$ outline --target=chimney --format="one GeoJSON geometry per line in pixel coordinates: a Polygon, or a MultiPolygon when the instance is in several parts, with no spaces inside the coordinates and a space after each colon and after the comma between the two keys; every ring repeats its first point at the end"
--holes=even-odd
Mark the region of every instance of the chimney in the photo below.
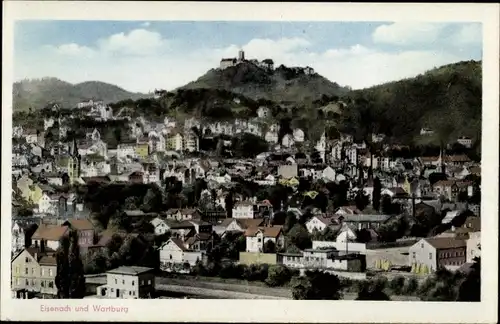
{"type": "Polygon", "coordinates": [[[44,240],[40,240],[40,252],[43,253],[45,252],[45,242],[44,240]]]}

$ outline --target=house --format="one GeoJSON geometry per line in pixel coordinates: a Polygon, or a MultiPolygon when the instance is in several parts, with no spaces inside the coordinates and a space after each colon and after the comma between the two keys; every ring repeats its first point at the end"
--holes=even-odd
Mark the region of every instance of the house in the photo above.
{"type": "Polygon", "coordinates": [[[214,231],[219,235],[223,235],[229,232],[239,232],[243,233],[249,228],[257,228],[264,225],[264,219],[243,219],[227,218],[219,224],[214,227],[214,231]]]}
{"type": "Polygon", "coordinates": [[[204,252],[200,251],[194,251],[187,248],[182,240],[177,238],[171,238],[161,246],[159,251],[160,259],[160,268],[165,271],[174,270],[188,270],[192,267],[195,266],[198,261],[202,261],[204,256],[204,252]]]}
{"type": "Polygon", "coordinates": [[[129,157],[133,158],[136,157],[136,150],[135,152],[136,142],[134,141],[122,141],[121,143],[117,145],[117,151],[116,155],[119,160],[125,159],[125,158],[129,157]]]}
{"type": "Polygon", "coordinates": [[[395,187],[391,188],[386,188],[382,189],[381,194],[382,196],[386,195],[394,199],[401,198],[408,198],[409,196],[408,192],[403,189],[404,188],[398,187],[395,187]]]}
{"type": "Polygon", "coordinates": [[[188,151],[189,152],[197,152],[199,149],[199,139],[196,133],[192,130],[187,130],[185,133],[183,140],[184,140],[183,146],[184,150],[188,151]]]}
{"type": "Polygon", "coordinates": [[[421,272],[433,272],[441,267],[458,268],[466,262],[466,241],[454,238],[444,237],[439,238],[425,238],[420,240],[409,248],[409,264],[419,268],[421,272]]]}
{"type": "Polygon", "coordinates": [[[457,139],[457,143],[461,144],[462,145],[467,148],[471,148],[472,146],[472,139],[468,137],[463,136],[457,139]]]}
{"type": "Polygon", "coordinates": [[[25,242],[25,233],[24,226],[21,225],[20,222],[13,222],[12,228],[11,233],[12,231],[12,240],[11,247],[13,253],[17,253],[25,247],[26,240],[25,242]]]}
{"type": "Polygon", "coordinates": [[[321,176],[325,181],[330,182],[335,181],[336,177],[336,173],[334,169],[332,167],[328,166],[324,169],[323,170],[321,176]]]}
{"type": "Polygon", "coordinates": [[[57,250],[59,246],[61,238],[69,233],[69,230],[68,226],[52,225],[41,224],[34,233],[32,237],[33,244],[35,247],[39,247],[44,246],[53,250],[57,250]]]}
{"type": "Polygon", "coordinates": [[[153,226],[155,235],[162,235],[168,232],[170,229],[166,221],[159,217],[157,217],[150,221],[150,222],[153,226]]]}
{"type": "Polygon", "coordinates": [[[250,219],[254,218],[254,205],[252,202],[248,201],[240,201],[242,202],[237,202],[234,206],[232,210],[232,217],[236,219],[250,219]]]}
{"type": "Polygon", "coordinates": [[[100,296],[110,298],[132,299],[145,298],[152,298],[155,293],[155,280],[154,269],[145,267],[133,266],[122,266],[120,267],[106,272],[106,276],[107,284],[102,286],[97,287],[97,295],[100,296]]]}
{"type": "Polygon", "coordinates": [[[197,219],[201,219],[201,214],[197,209],[191,208],[185,208],[183,209],[169,209],[166,213],[166,219],[171,220],[181,221],[197,219]]]}
{"type": "Polygon", "coordinates": [[[309,233],[313,233],[316,231],[322,232],[325,228],[336,224],[335,218],[330,217],[326,217],[322,215],[316,215],[311,218],[311,219],[307,221],[305,225],[309,233]]]}
{"type": "Polygon", "coordinates": [[[140,184],[144,183],[144,172],[136,171],[134,171],[128,175],[128,181],[131,183],[140,184]]]}
{"type": "Polygon", "coordinates": [[[137,143],[135,149],[136,156],[140,158],[147,158],[150,152],[149,141],[147,138],[139,138],[137,141],[137,143]]]}
{"type": "Polygon", "coordinates": [[[267,252],[264,249],[265,244],[269,241],[273,242],[276,248],[283,247],[284,245],[284,237],[281,226],[266,226],[268,227],[248,228],[244,234],[246,238],[246,252],[258,253],[267,252]]]}
{"type": "Polygon", "coordinates": [[[96,233],[95,229],[92,223],[87,219],[69,219],[62,224],[62,226],[67,226],[71,230],[77,231],[78,239],[78,244],[82,252],[85,252],[89,247],[93,246],[95,241],[96,233]]]}
{"type": "Polygon", "coordinates": [[[16,298],[29,298],[39,294],[43,296],[49,296],[53,298],[57,295],[57,288],[55,284],[57,265],[55,255],[55,251],[43,246],[24,248],[13,257],[11,261],[11,284],[16,298]]]}
{"type": "Polygon", "coordinates": [[[479,231],[475,232],[471,232],[469,233],[469,237],[466,241],[466,255],[467,253],[466,262],[468,263],[472,263],[476,257],[480,257],[481,255],[481,233],[482,232],[479,231]]]}
{"type": "Polygon", "coordinates": [[[166,146],[167,146],[167,150],[171,150],[179,152],[184,150],[184,143],[183,136],[178,130],[174,130],[169,136],[167,139],[166,146]]]}
{"type": "Polygon", "coordinates": [[[233,66],[235,66],[237,62],[237,59],[235,58],[222,58],[220,62],[220,69],[224,69],[233,66]]]}
{"type": "Polygon", "coordinates": [[[337,220],[341,223],[344,223],[358,230],[365,229],[377,229],[388,221],[393,217],[389,215],[380,215],[358,214],[345,214],[339,216],[337,220]]]}
{"type": "Polygon", "coordinates": [[[336,215],[344,215],[349,214],[347,215],[361,214],[362,212],[355,206],[341,206],[343,207],[339,207],[335,212],[336,215]]]}
{"type": "Polygon", "coordinates": [[[295,142],[300,143],[304,142],[305,136],[303,129],[297,128],[293,130],[293,138],[295,142]]]}
{"type": "Polygon", "coordinates": [[[259,118],[266,118],[268,117],[270,113],[270,109],[264,106],[260,106],[257,110],[257,114],[259,118]]]}
{"type": "Polygon", "coordinates": [[[295,142],[292,134],[285,134],[282,139],[281,143],[280,143],[282,147],[287,148],[292,148],[290,147],[294,146],[295,142]]]}

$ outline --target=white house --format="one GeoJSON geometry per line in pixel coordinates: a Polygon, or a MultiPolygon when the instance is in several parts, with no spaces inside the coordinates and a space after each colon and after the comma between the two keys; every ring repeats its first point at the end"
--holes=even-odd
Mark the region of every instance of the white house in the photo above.
{"type": "Polygon", "coordinates": [[[278,132],[273,130],[267,131],[264,137],[265,141],[269,143],[277,143],[278,141],[278,132]]]}
{"type": "Polygon", "coordinates": [[[268,117],[270,113],[270,109],[264,106],[260,106],[257,110],[257,114],[259,118],[266,118],[268,117]]]}
{"type": "Polygon", "coordinates": [[[150,221],[150,223],[154,226],[154,229],[155,235],[160,235],[164,234],[170,230],[170,228],[165,221],[159,217],[157,217],[150,221]]]}
{"type": "Polygon", "coordinates": [[[23,249],[25,245],[25,236],[24,227],[20,226],[18,222],[13,222],[12,231],[12,243],[11,247],[13,252],[15,253],[23,249]]]}
{"type": "Polygon", "coordinates": [[[243,201],[241,202],[237,202],[234,206],[232,210],[232,217],[237,219],[240,218],[254,218],[254,204],[251,202],[247,201],[243,201]]]}
{"type": "Polygon", "coordinates": [[[294,135],[288,134],[286,134],[282,139],[281,145],[285,148],[289,148],[293,146],[295,143],[293,136],[294,135]]]}
{"type": "Polygon", "coordinates": [[[304,131],[302,129],[298,128],[293,131],[293,137],[294,141],[300,143],[304,141],[305,137],[304,131]]]}
{"type": "Polygon", "coordinates": [[[43,214],[54,214],[54,216],[56,212],[57,200],[52,199],[46,192],[44,192],[38,202],[38,213],[43,214]]]}
{"type": "Polygon", "coordinates": [[[272,186],[276,184],[276,179],[272,174],[268,174],[264,179],[260,180],[253,181],[260,185],[265,186],[272,186]]]}
{"type": "Polygon", "coordinates": [[[197,261],[202,261],[204,253],[200,251],[192,251],[187,249],[183,241],[179,239],[175,238],[171,238],[161,246],[160,251],[160,267],[165,270],[173,269],[177,265],[183,265],[187,263],[191,267],[195,265],[197,261]]]}
{"type": "Polygon", "coordinates": [[[474,258],[476,257],[480,257],[481,255],[481,249],[480,251],[481,243],[481,232],[470,232],[469,234],[469,238],[466,242],[467,255],[466,260],[467,263],[471,263],[474,262],[474,258]]]}
{"type": "Polygon", "coordinates": [[[307,221],[305,225],[309,233],[313,233],[316,231],[322,231],[327,227],[334,224],[332,218],[325,217],[320,215],[316,215],[311,218],[311,219],[307,221]]]}
{"type": "Polygon", "coordinates": [[[278,248],[284,246],[284,237],[281,226],[271,226],[273,227],[268,227],[250,228],[246,230],[245,234],[246,240],[246,251],[256,253],[265,253],[268,251],[264,251],[264,247],[267,241],[272,241],[277,249],[278,248]]]}
{"type": "Polygon", "coordinates": [[[466,242],[463,240],[447,237],[423,238],[409,248],[409,264],[417,266],[421,269],[425,269],[429,272],[434,272],[440,267],[458,267],[462,265],[466,262],[466,242]]]}
{"type": "Polygon", "coordinates": [[[117,158],[120,159],[124,159],[128,157],[132,157],[132,158],[136,156],[136,150],[135,152],[136,145],[135,141],[134,143],[122,143],[118,144],[117,149],[117,158]]]}

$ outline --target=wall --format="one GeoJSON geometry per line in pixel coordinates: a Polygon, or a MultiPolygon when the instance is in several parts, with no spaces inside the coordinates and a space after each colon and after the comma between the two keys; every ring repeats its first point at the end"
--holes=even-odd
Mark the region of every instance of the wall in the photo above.
{"type": "Polygon", "coordinates": [[[244,264],[248,265],[257,263],[276,264],[277,262],[277,255],[272,253],[262,253],[244,252],[240,252],[239,261],[240,264],[244,264]]]}

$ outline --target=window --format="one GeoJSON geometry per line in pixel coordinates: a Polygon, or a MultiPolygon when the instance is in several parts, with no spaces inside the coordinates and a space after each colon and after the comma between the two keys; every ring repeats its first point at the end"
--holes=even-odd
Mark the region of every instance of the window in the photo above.
{"type": "Polygon", "coordinates": [[[132,291],[129,291],[129,296],[132,295],[132,291]]]}
{"type": "Polygon", "coordinates": [[[111,288],[111,292],[114,292],[114,288],[111,288]]]}
{"type": "Polygon", "coordinates": [[[132,281],[132,286],[136,285],[135,284],[135,281],[133,279],[132,281]]]}
{"type": "Polygon", "coordinates": [[[422,242],[421,244],[421,248],[424,248],[424,244],[422,242]]]}
{"type": "Polygon", "coordinates": [[[16,283],[19,287],[20,283],[20,279],[18,278],[16,278],[16,283]]]}
{"type": "Polygon", "coordinates": [[[53,273],[52,269],[49,269],[49,276],[52,276],[53,274],[53,273]]]}
{"type": "Polygon", "coordinates": [[[172,255],[168,256],[170,257],[170,260],[172,260],[172,255]]]}
{"type": "Polygon", "coordinates": [[[43,279],[41,282],[41,287],[44,287],[45,285],[43,279]]]}
{"type": "Polygon", "coordinates": [[[134,297],[136,293],[135,292],[134,290],[132,293],[132,294],[134,297]]]}
{"type": "Polygon", "coordinates": [[[258,238],[258,243],[262,242],[261,241],[261,238],[258,238]]]}
{"type": "Polygon", "coordinates": [[[28,279],[25,280],[26,286],[29,286],[30,284],[30,283],[28,279]]]}
{"type": "Polygon", "coordinates": [[[29,272],[28,268],[25,268],[25,273],[27,276],[29,272]]]}
{"type": "Polygon", "coordinates": [[[26,263],[29,263],[30,261],[29,257],[26,257],[25,260],[26,263]]]}
{"type": "Polygon", "coordinates": [[[115,279],[115,284],[117,284],[117,279],[115,279]]]}
{"type": "Polygon", "coordinates": [[[151,285],[151,280],[148,280],[148,285],[151,285]]]}
{"type": "Polygon", "coordinates": [[[122,284],[125,284],[125,280],[122,280],[122,284]]]}
{"type": "Polygon", "coordinates": [[[429,259],[432,259],[432,253],[429,253],[429,259]]]}

